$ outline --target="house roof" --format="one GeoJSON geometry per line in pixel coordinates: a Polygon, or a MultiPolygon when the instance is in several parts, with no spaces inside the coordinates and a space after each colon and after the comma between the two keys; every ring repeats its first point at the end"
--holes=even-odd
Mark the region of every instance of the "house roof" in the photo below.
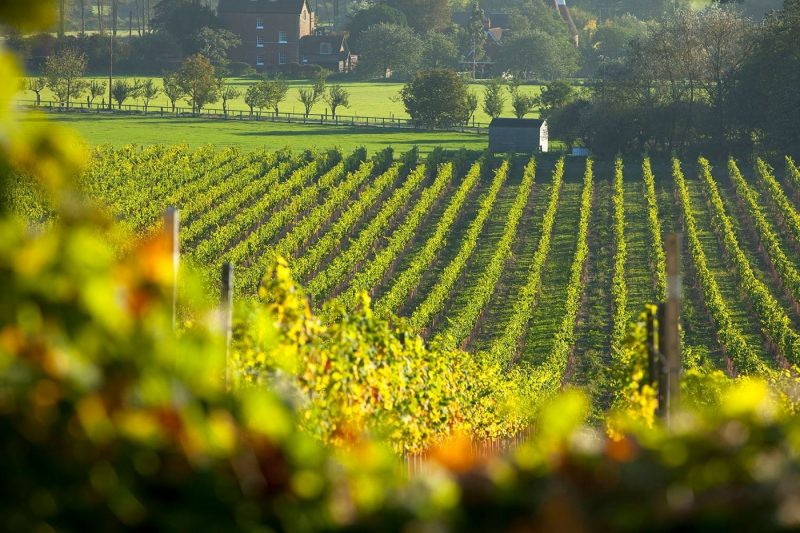
{"type": "Polygon", "coordinates": [[[219,0],[219,4],[217,10],[218,13],[248,13],[271,14],[300,14],[304,4],[309,11],[313,11],[312,5],[305,0],[219,0]]]}
{"type": "Polygon", "coordinates": [[[497,117],[499,118],[493,118],[489,125],[490,127],[521,128],[533,128],[539,130],[546,120],[538,119],[531,119],[503,118],[497,117]]]}
{"type": "Polygon", "coordinates": [[[333,34],[303,36],[300,41],[300,55],[305,57],[309,63],[314,63],[336,61],[346,59],[350,52],[347,43],[346,34],[335,33],[333,34]],[[332,54],[320,54],[320,44],[328,42],[331,46],[332,54]]]}

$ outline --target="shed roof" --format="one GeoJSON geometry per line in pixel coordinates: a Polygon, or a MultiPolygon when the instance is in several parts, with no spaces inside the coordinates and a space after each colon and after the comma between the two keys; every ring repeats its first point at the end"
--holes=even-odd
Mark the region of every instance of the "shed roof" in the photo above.
{"type": "Polygon", "coordinates": [[[541,119],[533,119],[501,118],[497,117],[492,119],[488,127],[491,127],[531,128],[540,129],[545,120],[541,119]]]}
{"type": "Polygon", "coordinates": [[[252,13],[275,14],[300,14],[305,3],[309,11],[313,11],[312,5],[305,0],[220,0],[217,11],[220,13],[252,13]]]}

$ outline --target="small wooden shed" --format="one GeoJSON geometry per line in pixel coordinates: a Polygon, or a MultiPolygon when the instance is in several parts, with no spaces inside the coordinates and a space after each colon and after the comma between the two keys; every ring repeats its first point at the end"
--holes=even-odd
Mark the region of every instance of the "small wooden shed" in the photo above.
{"type": "Polygon", "coordinates": [[[548,129],[546,120],[537,119],[493,118],[489,126],[489,151],[494,152],[516,152],[531,153],[548,151],[548,129]]]}

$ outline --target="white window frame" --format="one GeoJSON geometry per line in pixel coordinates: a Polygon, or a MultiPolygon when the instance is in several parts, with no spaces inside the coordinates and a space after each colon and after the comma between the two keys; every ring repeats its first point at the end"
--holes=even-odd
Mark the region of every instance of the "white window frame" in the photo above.
{"type": "Polygon", "coordinates": [[[278,64],[281,65],[288,63],[288,60],[287,53],[283,51],[279,51],[278,56],[278,64]]]}
{"type": "Polygon", "coordinates": [[[264,66],[265,62],[264,61],[264,57],[260,55],[256,56],[256,66],[264,66]]]}
{"type": "Polygon", "coordinates": [[[282,30],[278,32],[278,43],[284,44],[288,43],[287,35],[287,31],[282,30]]]}
{"type": "Polygon", "coordinates": [[[319,51],[320,55],[331,55],[333,52],[333,48],[330,42],[321,42],[320,45],[320,49],[319,51]]]}
{"type": "Polygon", "coordinates": [[[262,17],[257,17],[256,20],[256,29],[264,29],[264,21],[262,17]]]}
{"type": "Polygon", "coordinates": [[[262,36],[257,36],[256,39],[256,47],[259,48],[264,48],[264,41],[262,36]]]}

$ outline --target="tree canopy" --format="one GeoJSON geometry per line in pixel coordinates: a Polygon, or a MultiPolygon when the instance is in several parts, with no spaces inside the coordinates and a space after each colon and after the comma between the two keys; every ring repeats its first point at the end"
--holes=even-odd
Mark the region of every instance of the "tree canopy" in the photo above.
{"type": "Polygon", "coordinates": [[[534,30],[529,33],[513,36],[506,40],[496,60],[496,68],[501,72],[506,72],[523,79],[531,78],[549,80],[567,77],[575,73],[578,67],[579,54],[574,45],[565,37],[551,35],[539,30],[534,30]]]}
{"type": "Polygon", "coordinates": [[[448,69],[433,69],[418,72],[411,81],[403,87],[400,94],[406,110],[414,124],[427,127],[447,127],[462,124],[467,122],[471,114],[467,99],[468,89],[466,84],[455,71],[448,69]]]}
{"type": "Polygon", "coordinates": [[[429,31],[442,29],[446,27],[450,24],[451,12],[450,6],[447,0],[387,0],[385,4],[404,13],[410,26],[419,33],[423,34],[429,31]]]}
{"type": "Polygon", "coordinates": [[[372,26],[383,23],[405,26],[407,25],[407,19],[405,14],[401,11],[385,4],[376,4],[355,13],[347,25],[347,29],[349,33],[348,45],[353,52],[360,53],[361,49],[361,37],[362,33],[372,26]]]}
{"type": "Polygon", "coordinates": [[[422,51],[422,42],[419,36],[409,27],[395,24],[380,23],[371,27],[361,35],[361,40],[363,52],[359,59],[359,68],[369,75],[381,76],[394,75],[407,76],[415,71],[422,51]]]}

